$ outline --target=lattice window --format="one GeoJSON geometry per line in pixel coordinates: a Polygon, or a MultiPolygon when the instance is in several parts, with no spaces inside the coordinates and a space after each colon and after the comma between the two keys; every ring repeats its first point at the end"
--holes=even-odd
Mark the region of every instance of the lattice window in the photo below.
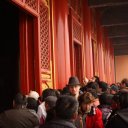
{"type": "Polygon", "coordinates": [[[78,21],[73,20],[73,37],[79,41],[81,42],[82,41],[81,37],[82,29],[80,24],[78,23],[76,22],[78,21]]]}
{"type": "Polygon", "coordinates": [[[48,13],[49,15],[48,11],[48,7],[46,7],[43,3],[41,4],[40,5],[40,41],[41,45],[40,43],[41,51],[41,67],[42,69],[46,69],[49,70],[50,68],[50,53],[49,38],[49,28],[48,13]]]}
{"type": "Polygon", "coordinates": [[[25,3],[30,7],[36,11],[38,10],[38,0],[25,0],[25,3]]]}
{"type": "Polygon", "coordinates": [[[81,10],[82,6],[82,0],[68,0],[69,5],[80,18],[81,16],[81,14],[82,10],[81,12],[82,8],[81,10]]]}

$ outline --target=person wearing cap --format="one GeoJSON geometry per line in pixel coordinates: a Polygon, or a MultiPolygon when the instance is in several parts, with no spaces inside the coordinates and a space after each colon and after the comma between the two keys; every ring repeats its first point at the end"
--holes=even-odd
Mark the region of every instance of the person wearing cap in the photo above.
{"type": "Polygon", "coordinates": [[[117,88],[119,87],[114,84],[113,83],[110,87],[110,93],[114,95],[115,94],[117,93],[119,89],[117,88]]]}
{"type": "Polygon", "coordinates": [[[76,76],[72,76],[69,78],[68,85],[68,86],[70,94],[71,95],[75,97],[77,99],[79,95],[80,91],[80,87],[81,85],[77,77],[76,76]]]}

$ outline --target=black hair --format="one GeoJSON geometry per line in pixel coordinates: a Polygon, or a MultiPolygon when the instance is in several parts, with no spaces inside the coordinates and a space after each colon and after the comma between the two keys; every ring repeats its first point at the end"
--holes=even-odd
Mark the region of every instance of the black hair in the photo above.
{"type": "Polygon", "coordinates": [[[100,79],[98,76],[93,76],[95,77],[95,83],[96,81],[99,85],[100,79]]]}
{"type": "Polygon", "coordinates": [[[124,83],[127,88],[128,86],[128,79],[126,78],[124,78],[121,82],[123,85],[124,83]]]}
{"type": "Polygon", "coordinates": [[[113,96],[112,94],[103,93],[103,95],[102,93],[99,97],[99,100],[101,105],[111,105],[113,96]]]}
{"type": "Polygon", "coordinates": [[[63,95],[59,97],[56,103],[56,107],[55,108],[57,117],[63,119],[69,119],[69,121],[72,117],[74,113],[78,111],[78,102],[74,97],[66,95],[63,95]]]}
{"type": "Polygon", "coordinates": [[[46,100],[44,99],[47,98],[49,96],[57,96],[56,91],[54,89],[48,88],[49,89],[45,89],[42,93],[42,101],[46,100]]]}
{"type": "Polygon", "coordinates": [[[37,106],[38,106],[37,102],[34,98],[30,97],[28,97],[27,100],[27,107],[28,109],[32,109],[36,111],[37,111],[37,106]]]}
{"type": "Polygon", "coordinates": [[[95,89],[96,90],[98,86],[99,85],[95,82],[89,82],[86,86],[87,90],[88,88],[95,89]]]}
{"type": "Polygon", "coordinates": [[[102,81],[101,81],[99,83],[99,88],[103,89],[102,90],[102,92],[103,92],[107,91],[108,87],[108,84],[106,82],[102,81]]]}
{"type": "Polygon", "coordinates": [[[14,99],[16,105],[26,105],[27,101],[26,96],[21,94],[22,93],[17,93],[14,99]]]}

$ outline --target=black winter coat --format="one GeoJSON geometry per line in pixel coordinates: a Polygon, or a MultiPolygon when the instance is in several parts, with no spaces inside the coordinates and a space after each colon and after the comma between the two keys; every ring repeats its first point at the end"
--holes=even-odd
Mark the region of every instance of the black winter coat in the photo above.
{"type": "Polygon", "coordinates": [[[112,117],[111,118],[108,122],[106,126],[106,128],[128,128],[128,107],[127,109],[123,109],[119,111],[112,117]]]}

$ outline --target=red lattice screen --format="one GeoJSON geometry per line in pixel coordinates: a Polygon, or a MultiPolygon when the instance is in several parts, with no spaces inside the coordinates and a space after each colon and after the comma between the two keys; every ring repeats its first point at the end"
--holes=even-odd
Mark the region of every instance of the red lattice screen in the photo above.
{"type": "Polygon", "coordinates": [[[49,38],[49,28],[48,13],[49,15],[48,11],[48,7],[46,7],[42,2],[40,5],[40,39],[41,55],[41,69],[45,69],[49,70],[50,68],[50,53],[49,38]]]}
{"type": "Polygon", "coordinates": [[[79,41],[81,42],[82,41],[81,37],[82,29],[80,23],[77,22],[79,21],[73,20],[73,37],[79,41]]]}
{"type": "MultiPolygon", "coordinates": [[[[30,7],[36,11],[38,10],[38,0],[25,0],[25,3],[30,7]]],[[[21,0],[21,1],[22,1],[23,0],[21,0]]]]}
{"type": "Polygon", "coordinates": [[[81,16],[81,11],[82,5],[81,7],[82,3],[82,0],[68,0],[69,5],[80,18],[81,16]]]}

